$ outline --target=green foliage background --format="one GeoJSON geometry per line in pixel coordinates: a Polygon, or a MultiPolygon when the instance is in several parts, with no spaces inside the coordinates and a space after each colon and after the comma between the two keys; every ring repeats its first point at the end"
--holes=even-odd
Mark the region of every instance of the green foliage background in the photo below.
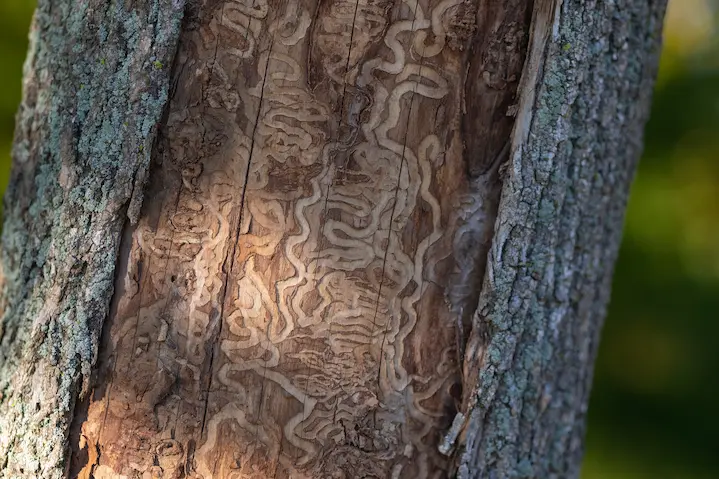
{"type": "MultiPolygon", "coordinates": [[[[719,390],[719,238],[719,40],[719,0],[671,0],[665,31],[666,40],[652,114],[646,133],[646,149],[632,193],[626,221],[626,231],[614,282],[613,297],[597,364],[588,431],[588,448],[582,479],[718,478],[719,415],[716,409],[719,390]]],[[[22,68],[27,46],[27,32],[35,0],[1,0],[0,9],[0,187],[3,191],[8,180],[14,116],[20,97],[22,68]]]]}

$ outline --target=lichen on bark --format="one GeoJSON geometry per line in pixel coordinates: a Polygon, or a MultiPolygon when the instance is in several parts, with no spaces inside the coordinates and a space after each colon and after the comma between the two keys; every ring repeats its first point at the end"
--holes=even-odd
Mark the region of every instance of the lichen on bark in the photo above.
{"type": "Polygon", "coordinates": [[[469,417],[460,454],[458,476],[464,478],[551,478],[578,477],[581,463],[585,419],[599,334],[609,298],[611,277],[621,235],[623,217],[629,186],[641,151],[643,127],[647,119],[657,65],[665,0],[611,1],[552,0],[535,2],[532,37],[511,153],[482,290],[465,359],[465,381],[474,386],[463,407],[469,417]]]}
{"type": "Polygon", "coordinates": [[[18,113],[11,180],[5,198],[2,262],[5,279],[0,351],[0,477],[60,477],[64,476],[68,430],[74,405],[87,388],[97,353],[98,339],[112,294],[117,249],[125,218],[136,219],[156,131],[167,100],[169,74],[177,44],[184,7],[183,0],[104,1],[39,0],[30,35],[31,43],[24,71],[23,100],[18,113]]]}

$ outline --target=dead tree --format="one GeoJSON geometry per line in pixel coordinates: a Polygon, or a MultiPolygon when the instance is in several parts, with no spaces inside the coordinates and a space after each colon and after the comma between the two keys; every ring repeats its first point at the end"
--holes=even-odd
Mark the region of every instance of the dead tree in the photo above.
{"type": "Polygon", "coordinates": [[[0,378],[0,476],[11,478],[140,478],[391,477],[561,478],[578,476],[593,362],[608,298],[628,190],[640,151],[656,68],[665,0],[284,0],[40,0],[33,25],[14,145],[12,178],[5,200],[0,378]]]}

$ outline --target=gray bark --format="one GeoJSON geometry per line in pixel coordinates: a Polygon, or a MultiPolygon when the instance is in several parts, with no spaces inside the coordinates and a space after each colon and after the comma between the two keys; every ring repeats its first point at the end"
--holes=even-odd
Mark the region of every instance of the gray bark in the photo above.
{"type": "MultiPolygon", "coordinates": [[[[508,160],[500,170],[502,192],[479,299],[465,351],[462,378],[464,391],[457,419],[446,437],[444,451],[452,452],[458,477],[577,477],[579,472],[592,368],[607,303],[629,186],[639,157],[657,64],[665,0],[614,1],[538,0],[534,2],[528,52],[519,89],[519,101],[508,160]]],[[[31,45],[25,71],[24,98],[18,115],[12,178],[6,197],[2,258],[3,282],[0,358],[0,477],[63,477],[68,474],[71,424],[92,387],[103,324],[110,313],[117,266],[123,228],[137,220],[157,129],[168,101],[169,81],[185,5],[181,0],[90,2],[40,0],[31,35],[31,45]]]]}
{"type": "Polygon", "coordinates": [[[118,247],[123,223],[137,217],[156,129],[167,100],[169,69],[175,52],[183,10],[182,2],[164,0],[127,3],[120,0],[111,2],[39,1],[30,36],[31,43],[24,73],[24,98],[18,114],[11,181],[6,193],[2,259],[4,282],[0,356],[0,472],[1,477],[63,477],[66,463],[68,431],[78,397],[86,393],[98,351],[98,339],[109,308],[118,247]]]}
{"type": "Polygon", "coordinates": [[[589,2],[566,0],[550,7],[550,2],[536,3],[530,62],[535,61],[536,76],[528,77],[513,140],[512,157],[505,180],[486,273],[465,363],[465,375],[477,374],[476,387],[469,401],[469,422],[459,477],[578,477],[581,462],[586,414],[592,378],[592,369],[611,288],[611,278],[620,240],[628,192],[642,148],[643,126],[648,118],[666,1],[589,2]]]}

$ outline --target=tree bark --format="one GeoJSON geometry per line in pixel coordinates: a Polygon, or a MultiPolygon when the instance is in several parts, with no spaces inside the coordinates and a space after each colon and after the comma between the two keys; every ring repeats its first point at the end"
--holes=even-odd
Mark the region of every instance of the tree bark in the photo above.
{"type": "Polygon", "coordinates": [[[656,69],[665,1],[493,0],[188,1],[178,0],[40,0],[32,29],[6,205],[2,255],[3,281],[0,363],[0,477],[205,477],[578,477],[592,367],[609,292],[628,190],[638,157],[656,69]]]}

